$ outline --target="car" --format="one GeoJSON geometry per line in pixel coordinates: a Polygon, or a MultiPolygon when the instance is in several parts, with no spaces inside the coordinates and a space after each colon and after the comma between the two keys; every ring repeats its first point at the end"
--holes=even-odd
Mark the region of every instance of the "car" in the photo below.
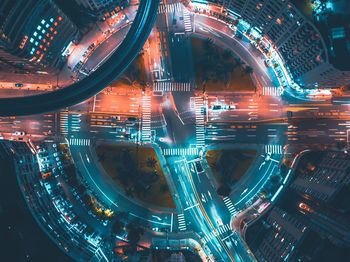
{"type": "Polygon", "coordinates": [[[23,84],[21,83],[15,83],[15,87],[23,87],[23,84]]]}
{"type": "Polygon", "coordinates": [[[222,106],[220,105],[213,105],[212,108],[212,110],[221,110],[222,108],[222,106]]]}
{"type": "Polygon", "coordinates": [[[17,131],[13,134],[16,136],[24,136],[27,134],[23,131],[17,131]]]}

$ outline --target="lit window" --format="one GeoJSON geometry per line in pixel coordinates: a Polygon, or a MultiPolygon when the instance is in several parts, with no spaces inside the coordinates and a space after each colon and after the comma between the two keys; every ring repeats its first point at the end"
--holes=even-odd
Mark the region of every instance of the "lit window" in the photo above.
{"type": "Polygon", "coordinates": [[[31,51],[30,54],[33,55],[34,53],[35,52],[31,51]]]}
{"type": "Polygon", "coordinates": [[[48,24],[46,24],[46,28],[49,28],[50,25],[48,24]]]}
{"type": "Polygon", "coordinates": [[[61,16],[57,18],[59,19],[57,20],[62,21],[62,17],[61,16]]]}
{"type": "Polygon", "coordinates": [[[50,18],[50,19],[51,24],[54,20],[53,18],[50,18]]]}
{"type": "Polygon", "coordinates": [[[39,43],[36,41],[35,44],[37,47],[39,43]]]}
{"type": "Polygon", "coordinates": [[[42,27],[40,25],[36,28],[39,30],[41,30],[42,27]]]}
{"type": "Polygon", "coordinates": [[[35,36],[39,35],[38,34],[36,31],[32,34],[35,36]]]}
{"type": "Polygon", "coordinates": [[[38,37],[40,41],[42,38],[42,36],[40,35],[38,37]]]}
{"type": "Polygon", "coordinates": [[[35,48],[33,48],[32,47],[31,52],[34,52],[35,50],[35,48]]]}
{"type": "Polygon", "coordinates": [[[34,39],[32,38],[30,38],[30,42],[33,43],[34,41],[34,39]]]}
{"type": "Polygon", "coordinates": [[[41,24],[45,24],[45,20],[43,20],[45,19],[41,20],[41,24]]]}
{"type": "Polygon", "coordinates": [[[41,31],[43,35],[44,34],[45,34],[46,31],[44,29],[41,31]]]}

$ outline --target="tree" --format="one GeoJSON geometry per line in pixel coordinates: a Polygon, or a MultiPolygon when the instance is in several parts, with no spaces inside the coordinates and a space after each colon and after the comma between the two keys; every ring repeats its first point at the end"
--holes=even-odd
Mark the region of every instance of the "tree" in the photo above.
{"type": "Polygon", "coordinates": [[[339,150],[343,150],[347,145],[348,144],[344,141],[337,141],[336,146],[339,150]]]}
{"type": "Polygon", "coordinates": [[[139,227],[136,227],[134,224],[130,223],[126,226],[128,233],[127,238],[129,242],[130,246],[130,253],[132,253],[136,251],[136,249],[137,245],[141,238],[141,237],[144,233],[144,229],[139,227]]]}
{"type": "Polygon", "coordinates": [[[124,224],[120,219],[121,218],[116,217],[114,221],[113,220],[113,224],[111,230],[112,235],[117,235],[121,233],[122,232],[125,225],[124,224]]]}
{"type": "Polygon", "coordinates": [[[103,154],[99,154],[98,157],[98,161],[100,162],[104,162],[106,158],[105,153],[101,153],[103,154]]]}
{"type": "Polygon", "coordinates": [[[218,195],[223,196],[221,197],[225,197],[229,196],[230,192],[231,194],[231,190],[230,186],[229,186],[226,184],[222,184],[222,186],[221,184],[217,190],[218,195]]]}
{"type": "Polygon", "coordinates": [[[147,166],[151,168],[155,168],[157,163],[157,160],[153,157],[148,157],[146,162],[147,166]]]}
{"type": "Polygon", "coordinates": [[[235,63],[237,67],[240,67],[244,65],[245,63],[238,57],[237,57],[233,60],[235,60],[235,63]]]}
{"type": "Polygon", "coordinates": [[[251,75],[254,71],[252,67],[248,66],[247,65],[244,69],[244,73],[248,75],[251,75]]]}
{"type": "Polygon", "coordinates": [[[233,55],[231,51],[227,49],[223,52],[223,58],[227,61],[231,60],[233,57],[233,55]]]}
{"type": "Polygon", "coordinates": [[[133,193],[133,189],[132,188],[128,188],[125,190],[125,195],[128,197],[132,197],[130,198],[134,197],[133,193]]]}

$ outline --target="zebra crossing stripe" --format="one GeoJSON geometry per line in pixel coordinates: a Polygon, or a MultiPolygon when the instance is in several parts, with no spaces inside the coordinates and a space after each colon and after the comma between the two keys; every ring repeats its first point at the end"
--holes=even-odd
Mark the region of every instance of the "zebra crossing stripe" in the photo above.
{"type": "Polygon", "coordinates": [[[283,89],[282,87],[263,87],[263,95],[268,96],[280,96],[282,95],[284,90],[283,89]]]}
{"type": "Polygon", "coordinates": [[[282,145],[265,145],[264,149],[265,153],[275,154],[279,154],[282,155],[283,153],[283,149],[282,145]]]}
{"type": "Polygon", "coordinates": [[[63,135],[67,135],[68,133],[68,121],[69,117],[68,114],[68,110],[66,109],[61,111],[60,111],[59,115],[60,121],[60,131],[63,135]]]}
{"type": "Polygon", "coordinates": [[[204,238],[204,240],[205,244],[210,241],[215,237],[222,235],[231,230],[229,224],[227,224],[215,229],[207,234],[206,232],[204,238]]]}
{"type": "Polygon", "coordinates": [[[182,11],[181,10],[182,7],[180,3],[171,3],[169,4],[160,4],[158,8],[158,14],[165,13],[169,13],[182,11]]]}
{"type": "Polygon", "coordinates": [[[201,97],[195,97],[195,110],[196,130],[196,143],[197,147],[203,147],[205,144],[205,134],[204,119],[204,115],[202,111],[203,107],[203,101],[201,97]]]}
{"type": "Polygon", "coordinates": [[[151,96],[143,96],[142,99],[142,122],[141,137],[141,141],[150,143],[151,141],[151,96]]]}
{"type": "Polygon", "coordinates": [[[185,28],[185,32],[192,32],[192,25],[191,21],[190,12],[188,10],[184,9],[183,10],[183,19],[185,28]]]}
{"type": "Polygon", "coordinates": [[[186,225],[185,221],[184,214],[178,214],[178,218],[179,226],[180,231],[182,231],[186,230],[186,225]]]}
{"type": "Polygon", "coordinates": [[[191,84],[186,82],[155,82],[154,84],[153,91],[160,92],[169,92],[173,91],[182,92],[186,92],[191,91],[191,84]]]}
{"type": "Polygon", "coordinates": [[[233,204],[232,203],[231,199],[227,197],[226,197],[224,198],[223,199],[223,200],[229,211],[232,216],[236,214],[237,213],[233,204]]]}
{"type": "Polygon", "coordinates": [[[198,148],[164,148],[166,149],[162,149],[163,155],[168,156],[176,156],[181,155],[194,156],[199,154],[199,152],[198,148]]]}
{"type": "Polygon", "coordinates": [[[69,141],[69,145],[74,146],[90,146],[90,139],[82,139],[74,138],[70,138],[69,141]]]}

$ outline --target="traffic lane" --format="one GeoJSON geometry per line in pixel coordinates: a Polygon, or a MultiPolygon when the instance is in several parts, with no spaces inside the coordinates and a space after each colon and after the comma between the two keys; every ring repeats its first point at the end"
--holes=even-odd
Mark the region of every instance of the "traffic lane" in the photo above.
{"type": "Polygon", "coordinates": [[[29,136],[34,135],[32,136],[41,135],[43,136],[46,135],[54,134],[56,125],[55,120],[55,113],[47,113],[49,114],[31,115],[33,116],[24,117],[18,116],[20,117],[0,117],[0,133],[7,133],[12,134],[16,132],[16,131],[21,132],[25,132],[29,136]]]}
{"type": "Polygon", "coordinates": [[[245,120],[252,121],[264,118],[272,118],[270,119],[281,117],[283,116],[283,109],[282,104],[280,99],[273,98],[264,96],[259,97],[254,94],[249,95],[231,94],[226,94],[224,95],[217,92],[210,92],[207,97],[208,103],[208,121],[232,121],[245,120]],[[222,109],[226,107],[228,109],[222,109]],[[221,109],[219,108],[221,105],[221,109]]]}
{"type": "MultiPolygon", "coordinates": [[[[184,209],[184,217],[186,218],[187,226],[194,230],[196,232],[200,234],[203,242],[204,236],[209,236],[213,229],[211,222],[206,215],[200,207],[198,199],[198,196],[196,200],[196,193],[193,189],[192,184],[189,179],[188,172],[184,159],[177,157],[173,157],[168,159],[172,171],[171,174],[175,175],[174,180],[181,202],[187,204],[183,207],[184,209]]],[[[206,248],[212,252],[214,256],[221,259],[217,261],[229,261],[229,257],[222,248],[222,243],[219,243],[217,237],[211,237],[209,241],[204,243],[205,248],[206,248]]]]}
{"type": "Polygon", "coordinates": [[[240,122],[231,124],[225,123],[211,123],[207,126],[206,131],[206,140],[210,143],[226,143],[230,141],[249,144],[253,143],[258,144],[283,144],[286,142],[286,138],[287,124],[273,124],[243,123],[238,123],[240,122]]]}
{"type": "Polygon", "coordinates": [[[163,113],[167,126],[166,125],[168,135],[172,142],[172,144],[176,144],[178,146],[188,146],[189,142],[190,142],[194,141],[193,137],[195,133],[195,126],[193,125],[186,124],[186,125],[182,122],[178,114],[172,108],[168,106],[164,106],[163,109],[163,113]]]}
{"type": "Polygon", "coordinates": [[[141,109],[142,103],[142,90],[138,89],[133,89],[127,90],[124,88],[109,88],[108,91],[101,92],[94,97],[92,101],[92,112],[102,112],[118,114],[123,114],[138,115],[141,109]]]}
{"type": "MultiPolygon", "coordinates": [[[[185,159],[181,163],[183,166],[182,171],[186,176],[190,184],[198,202],[198,206],[190,209],[192,213],[196,210],[202,214],[206,219],[207,227],[201,226],[200,234],[203,238],[201,239],[204,240],[204,244],[208,244],[211,250],[215,250],[215,254],[218,250],[221,255],[221,259],[225,259],[222,261],[233,260],[237,260],[238,257],[235,249],[231,242],[225,241],[230,233],[230,231],[224,232],[220,231],[220,227],[225,226],[229,226],[229,223],[224,226],[221,220],[220,216],[226,210],[227,215],[228,214],[227,210],[221,206],[223,208],[219,211],[215,208],[209,208],[211,212],[207,212],[207,208],[200,201],[201,195],[196,189],[196,187],[192,177],[190,167],[185,159]],[[217,213],[220,212],[220,215],[217,213]],[[227,258],[224,257],[227,256],[227,258]]],[[[215,205],[219,205],[220,201],[220,197],[217,196],[215,205]]]]}
{"type": "Polygon", "coordinates": [[[319,119],[291,119],[287,134],[289,143],[294,144],[304,143],[305,144],[334,144],[340,141],[350,142],[349,141],[350,120],[324,119],[319,119]]]}
{"type": "Polygon", "coordinates": [[[83,68],[90,72],[90,70],[94,70],[95,69],[112,54],[121,43],[124,39],[130,28],[130,25],[127,25],[112,35],[106,40],[99,45],[90,55],[89,57],[85,58],[86,60],[84,64],[83,63],[83,68]]]}
{"type": "Polygon", "coordinates": [[[224,203],[221,197],[217,193],[215,188],[212,184],[202,164],[202,160],[198,158],[196,159],[186,161],[190,174],[203,206],[211,218],[211,220],[215,222],[216,226],[219,227],[225,224],[229,224],[231,216],[230,215],[227,208],[224,203]],[[202,171],[198,172],[198,169],[202,171]]]}
{"type": "Polygon", "coordinates": [[[276,77],[272,71],[267,69],[264,64],[262,55],[251,45],[233,36],[233,32],[227,25],[215,19],[209,17],[196,14],[195,16],[194,23],[199,30],[195,32],[208,37],[214,38],[224,44],[228,49],[232,50],[232,46],[234,46],[234,52],[240,56],[242,60],[253,67],[256,74],[259,79],[264,86],[278,86],[279,84],[276,77]],[[215,34],[209,30],[201,30],[199,28],[205,26],[215,31],[215,34]]]}
{"type": "Polygon", "coordinates": [[[173,73],[173,77],[176,82],[189,82],[194,76],[194,75],[191,46],[190,38],[188,38],[183,34],[178,35],[170,34],[168,36],[168,41],[170,48],[170,54],[173,73]]]}
{"type": "Polygon", "coordinates": [[[158,211],[149,209],[127,198],[123,194],[117,187],[114,181],[99,168],[97,166],[92,155],[89,147],[75,146],[71,146],[72,157],[76,165],[77,169],[81,172],[84,177],[100,196],[103,199],[115,210],[127,212],[132,216],[141,221],[147,226],[154,224],[163,227],[170,227],[170,220],[171,212],[167,213],[163,211],[158,211]],[[154,219],[153,216],[159,217],[161,219],[154,219]]]}
{"type": "Polygon", "coordinates": [[[274,175],[278,174],[280,169],[279,164],[282,156],[273,155],[272,160],[268,160],[263,157],[257,157],[259,158],[249,176],[248,179],[242,180],[237,188],[231,196],[231,199],[237,211],[242,211],[252,205],[260,196],[259,194],[266,183],[269,183],[269,178],[274,175]]]}

